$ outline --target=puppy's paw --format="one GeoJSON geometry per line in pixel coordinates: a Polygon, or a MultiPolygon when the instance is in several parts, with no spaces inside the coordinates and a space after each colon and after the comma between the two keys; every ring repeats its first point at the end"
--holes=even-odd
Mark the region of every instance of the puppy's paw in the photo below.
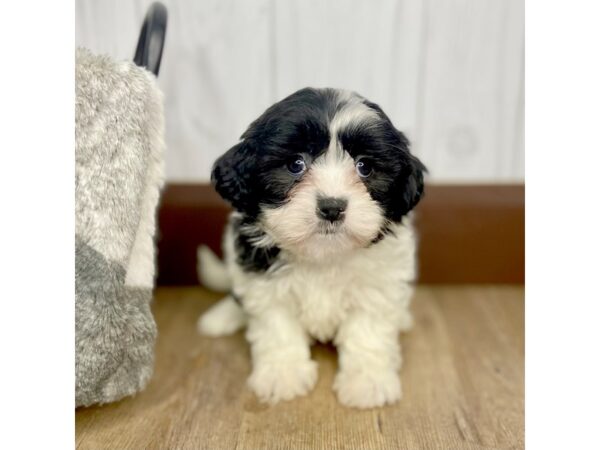
{"type": "Polygon", "coordinates": [[[248,384],[258,397],[260,401],[274,404],[283,400],[289,400],[295,397],[307,394],[314,386],[317,380],[317,363],[311,360],[306,360],[302,361],[292,361],[261,363],[254,367],[251,375],[248,380],[248,384]]]}
{"type": "Polygon", "coordinates": [[[360,408],[369,408],[382,406],[386,404],[391,404],[399,400],[402,396],[400,379],[396,371],[388,369],[384,370],[374,370],[357,372],[351,371],[342,371],[337,374],[332,388],[336,391],[339,402],[346,406],[360,408]]]}

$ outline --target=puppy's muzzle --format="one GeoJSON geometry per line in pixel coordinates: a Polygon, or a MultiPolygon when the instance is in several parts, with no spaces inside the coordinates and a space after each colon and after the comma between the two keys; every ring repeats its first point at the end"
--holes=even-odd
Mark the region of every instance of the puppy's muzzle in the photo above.
{"type": "Polygon", "coordinates": [[[332,223],[340,221],[344,219],[344,213],[346,209],[348,204],[348,200],[343,198],[325,197],[319,197],[317,200],[317,216],[324,220],[328,221],[332,223]]]}

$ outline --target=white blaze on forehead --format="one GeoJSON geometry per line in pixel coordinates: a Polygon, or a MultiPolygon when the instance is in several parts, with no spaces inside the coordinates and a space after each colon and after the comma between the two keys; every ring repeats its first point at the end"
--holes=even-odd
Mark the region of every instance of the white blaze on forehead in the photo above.
{"type": "Polygon", "coordinates": [[[367,106],[357,94],[349,91],[341,91],[338,95],[338,105],[342,105],[335,114],[329,126],[331,138],[327,152],[316,160],[312,166],[309,174],[318,190],[325,196],[335,196],[348,197],[350,189],[355,189],[358,182],[366,192],[355,171],[355,161],[344,149],[339,139],[339,132],[352,126],[376,124],[379,118],[377,112],[367,106]]]}
{"type": "Polygon", "coordinates": [[[380,118],[377,112],[366,105],[361,97],[356,94],[351,93],[347,91],[343,91],[338,98],[338,104],[342,105],[333,117],[329,126],[332,140],[336,140],[339,132],[354,125],[375,124],[380,118]]]}
{"type": "Polygon", "coordinates": [[[320,195],[328,197],[348,197],[351,190],[358,180],[355,170],[355,163],[348,153],[344,151],[338,141],[333,138],[329,148],[322,157],[317,159],[312,166],[308,175],[320,195]]]}

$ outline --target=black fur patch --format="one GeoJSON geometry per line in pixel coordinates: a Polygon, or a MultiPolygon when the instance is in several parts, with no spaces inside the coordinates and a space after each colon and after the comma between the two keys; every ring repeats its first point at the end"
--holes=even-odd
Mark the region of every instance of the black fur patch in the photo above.
{"type": "Polygon", "coordinates": [[[335,112],[335,91],[331,89],[323,89],[319,90],[307,88],[295,93],[270,107],[257,120],[253,122],[242,136],[242,142],[236,145],[217,160],[213,169],[212,180],[216,190],[238,210],[255,219],[260,212],[260,206],[278,206],[286,201],[289,190],[301,179],[288,171],[287,164],[295,155],[301,154],[308,164],[324,152],[329,145],[330,137],[328,126],[331,118],[335,112]]]}
{"type": "Polygon", "coordinates": [[[236,260],[241,267],[248,271],[257,272],[266,272],[276,260],[281,250],[276,246],[265,248],[255,246],[252,242],[255,238],[261,237],[254,234],[248,234],[245,230],[244,225],[253,225],[253,218],[247,217],[241,218],[235,218],[232,222],[232,228],[235,238],[235,246],[236,260]]]}
{"type": "Polygon", "coordinates": [[[370,122],[360,124],[341,130],[339,137],[343,147],[354,159],[367,158],[374,169],[372,174],[363,180],[372,198],[382,206],[385,212],[386,218],[394,222],[400,222],[403,216],[413,209],[420,200],[424,191],[423,174],[426,170],[425,166],[415,157],[409,153],[409,140],[394,127],[389,119],[378,105],[365,101],[366,105],[377,112],[381,120],[374,124],[370,122]]]}
{"type": "Polygon", "coordinates": [[[379,242],[385,238],[386,236],[391,235],[395,236],[395,232],[391,229],[389,224],[384,224],[380,230],[377,236],[371,241],[370,245],[373,245],[379,242]]]}

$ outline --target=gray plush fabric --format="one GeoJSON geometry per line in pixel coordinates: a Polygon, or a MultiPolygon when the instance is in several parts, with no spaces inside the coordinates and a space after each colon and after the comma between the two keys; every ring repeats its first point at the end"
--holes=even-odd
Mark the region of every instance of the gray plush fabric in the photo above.
{"type": "Polygon", "coordinates": [[[156,328],[150,309],[155,272],[154,254],[155,213],[163,178],[164,123],[162,109],[162,98],[153,75],[129,62],[115,62],[107,57],[95,56],[86,50],[78,49],[76,55],[76,303],[76,406],[110,402],[135,393],[144,388],[152,374],[156,328]]]}

